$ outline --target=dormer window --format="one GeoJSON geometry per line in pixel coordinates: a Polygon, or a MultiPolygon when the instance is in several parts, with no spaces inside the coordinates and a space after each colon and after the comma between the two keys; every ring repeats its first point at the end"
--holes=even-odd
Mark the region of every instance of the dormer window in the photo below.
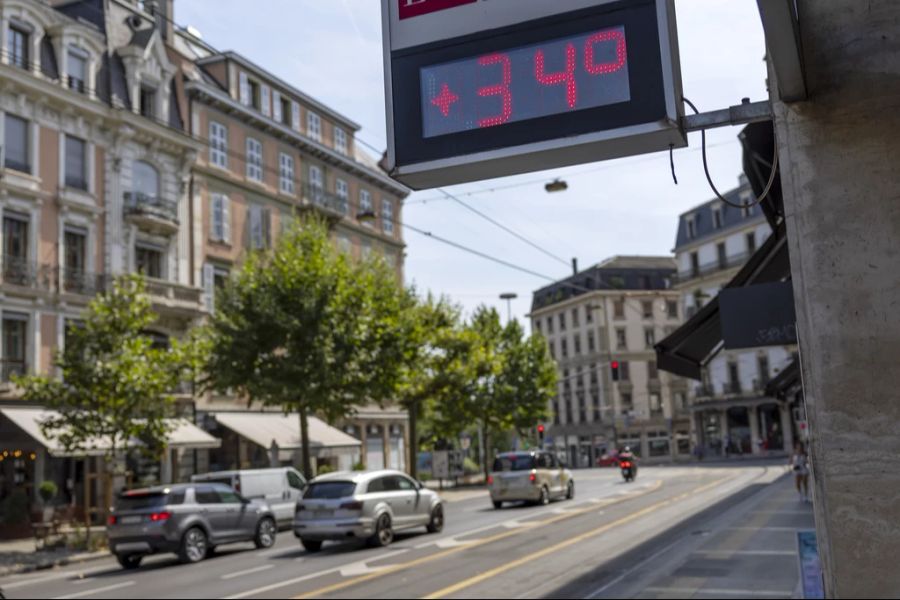
{"type": "Polygon", "coordinates": [[[70,49],[67,53],[67,66],[68,84],[69,88],[83,94],[86,93],[87,69],[87,58],[80,52],[74,49],[70,49]]]}
{"type": "Polygon", "coordinates": [[[256,82],[251,80],[248,82],[250,98],[250,103],[253,108],[259,111],[261,107],[260,92],[260,85],[256,82]]]}
{"type": "Polygon", "coordinates": [[[688,239],[694,239],[696,236],[696,225],[695,220],[693,216],[686,218],[687,232],[688,239]]]}
{"type": "Polygon", "coordinates": [[[284,125],[288,127],[292,127],[292,105],[290,100],[286,98],[282,97],[279,99],[281,107],[281,120],[284,125]]]}
{"type": "Polygon", "coordinates": [[[29,31],[24,27],[16,25],[10,25],[8,32],[7,45],[8,60],[11,65],[27,70],[29,69],[29,57],[30,35],[29,31]]]}
{"type": "Polygon", "coordinates": [[[154,88],[146,87],[141,87],[140,94],[140,114],[145,117],[151,119],[156,118],[156,112],[155,108],[156,100],[156,91],[154,88]]]}
{"type": "Polygon", "coordinates": [[[721,229],[723,226],[723,215],[722,208],[713,208],[713,217],[714,227],[717,229],[721,229]]]}

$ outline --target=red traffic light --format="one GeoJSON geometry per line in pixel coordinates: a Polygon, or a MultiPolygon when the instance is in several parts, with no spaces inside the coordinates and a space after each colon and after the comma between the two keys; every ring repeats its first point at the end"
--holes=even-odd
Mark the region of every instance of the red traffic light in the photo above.
{"type": "Polygon", "coordinates": [[[619,367],[619,362],[617,361],[612,361],[611,364],[612,369],[618,369],[619,367]]]}
{"type": "Polygon", "coordinates": [[[545,425],[542,424],[538,425],[537,430],[539,433],[543,433],[544,431],[544,426],[545,425]]]}

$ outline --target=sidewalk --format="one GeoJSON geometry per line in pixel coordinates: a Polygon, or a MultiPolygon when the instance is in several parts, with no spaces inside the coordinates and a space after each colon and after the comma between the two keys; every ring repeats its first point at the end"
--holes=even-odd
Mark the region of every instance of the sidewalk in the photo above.
{"type": "MultiPolygon", "coordinates": [[[[4,541],[0,542],[0,578],[15,574],[28,572],[84,562],[109,556],[109,552],[105,550],[90,552],[58,548],[43,550],[36,550],[34,538],[26,538],[18,540],[4,541]]],[[[95,536],[104,536],[102,529],[94,533],[95,536]]]]}
{"type": "Polygon", "coordinates": [[[799,598],[800,578],[798,559],[797,532],[814,529],[812,505],[799,501],[791,476],[784,476],[715,516],[709,517],[668,545],[663,545],[657,552],[637,564],[613,585],[603,589],[599,597],[671,598],[799,598]]]}

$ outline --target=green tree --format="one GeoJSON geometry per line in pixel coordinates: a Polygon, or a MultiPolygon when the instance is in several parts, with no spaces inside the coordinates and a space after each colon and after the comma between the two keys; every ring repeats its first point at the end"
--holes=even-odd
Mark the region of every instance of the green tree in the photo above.
{"type": "Polygon", "coordinates": [[[116,457],[140,441],[142,451],[155,458],[161,458],[169,428],[168,418],[174,415],[175,403],[173,392],[189,371],[186,359],[190,344],[173,340],[162,348],[146,333],[156,320],[142,277],[128,276],[116,280],[110,290],[94,298],[88,306],[83,323],[67,330],[65,349],[55,355],[54,364],[62,376],[30,375],[16,378],[16,384],[22,388],[24,401],[37,403],[56,412],[55,416],[43,422],[41,426],[46,436],[59,442],[67,452],[83,453],[101,442],[106,446],[107,477],[115,466],[116,457]]]}
{"type": "Polygon", "coordinates": [[[214,389],[237,389],[250,400],[299,414],[304,475],[312,477],[308,428],[308,415],[321,415],[329,422],[349,415],[354,407],[369,401],[382,402],[391,399],[397,389],[400,369],[405,355],[403,313],[409,306],[409,300],[392,271],[380,260],[354,262],[335,248],[322,221],[296,224],[282,236],[274,249],[251,254],[240,270],[217,297],[216,312],[209,325],[208,381],[214,389]]]}

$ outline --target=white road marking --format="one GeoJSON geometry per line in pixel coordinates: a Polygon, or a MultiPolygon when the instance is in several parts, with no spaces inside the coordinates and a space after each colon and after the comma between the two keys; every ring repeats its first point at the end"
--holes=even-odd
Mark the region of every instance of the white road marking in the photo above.
{"type": "Polygon", "coordinates": [[[783,532],[795,532],[805,528],[799,527],[767,527],[769,526],[761,527],[737,526],[735,527],[729,527],[725,530],[738,531],[760,531],[783,532]]]}
{"type": "Polygon", "coordinates": [[[102,587],[62,596],[56,597],[56,600],[63,600],[79,598],[107,592],[135,585],[135,580],[102,587]]]}
{"type": "Polygon", "coordinates": [[[792,598],[793,590],[782,591],[770,590],[759,590],[711,588],[707,589],[654,587],[648,587],[643,591],[653,593],[659,593],[676,594],[683,597],[688,597],[697,594],[720,596],[734,596],[744,598],[750,598],[756,596],[769,596],[779,598],[792,598]]]}
{"type": "Polygon", "coordinates": [[[275,565],[271,564],[263,565],[253,568],[241,571],[230,573],[222,576],[221,579],[228,580],[250,574],[268,570],[274,568],[275,565]]]}
{"type": "Polygon", "coordinates": [[[257,552],[254,556],[262,558],[285,552],[291,550],[288,548],[273,548],[271,549],[257,552]]]}
{"type": "Polygon", "coordinates": [[[796,556],[798,552],[789,550],[782,551],[772,550],[762,550],[758,551],[748,550],[699,550],[692,553],[697,554],[717,556],[725,556],[725,557],[734,555],[741,556],[796,556]]]}
{"type": "Polygon", "coordinates": [[[12,582],[8,584],[4,583],[2,587],[6,590],[16,589],[36,584],[52,581],[70,578],[75,579],[82,579],[87,575],[106,571],[113,567],[109,566],[93,569],[86,571],[75,572],[71,571],[56,574],[40,575],[25,580],[12,582]]]}

